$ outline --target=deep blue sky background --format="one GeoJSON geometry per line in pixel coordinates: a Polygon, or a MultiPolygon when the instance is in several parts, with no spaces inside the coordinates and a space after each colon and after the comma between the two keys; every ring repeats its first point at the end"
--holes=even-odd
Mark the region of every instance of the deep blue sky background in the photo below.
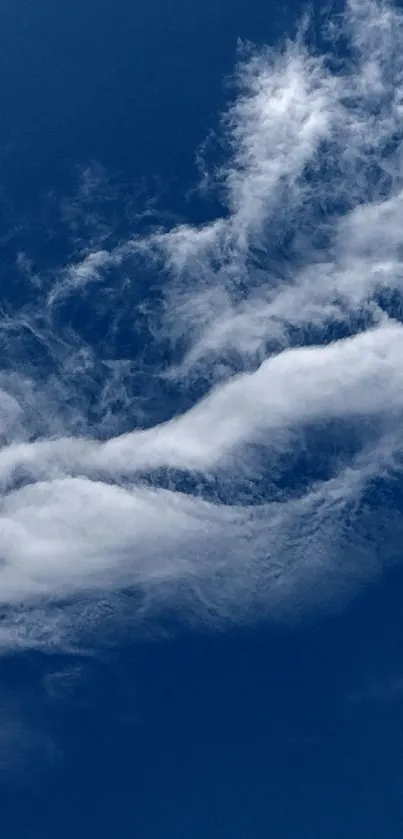
{"type": "MultiPolygon", "coordinates": [[[[403,828],[403,632],[401,612],[403,577],[398,569],[370,588],[337,615],[315,617],[288,628],[268,625],[221,635],[182,633],[174,641],[124,641],[98,660],[80,661],[68,657],[28,654],[0,659],[1,706],[0,737],[0,829],[3,839],[43,839],[92,836],[149,839],[323,839],[401,839],[403,828]]],[[[132,0],[84,0],[60,3],[49,0],[3,0],[0,12],[0,178],[4,235],[23,219],[30,219],[32,249],[47,193],[68,194],[75,190],[75,168],[96,160],[130,193],[141,181],[154,179],[170,192],[170,210],[182,212],[185,195],[195,179],[194,152],[215,124],[224,100],[224,77],[233,70],[237,38],[271,43],[296,21],[300,8],[261,0],[150,0],[145,4],[132,0]]],[[[12,246],[4,240],[5,262],[12,246]]]]}

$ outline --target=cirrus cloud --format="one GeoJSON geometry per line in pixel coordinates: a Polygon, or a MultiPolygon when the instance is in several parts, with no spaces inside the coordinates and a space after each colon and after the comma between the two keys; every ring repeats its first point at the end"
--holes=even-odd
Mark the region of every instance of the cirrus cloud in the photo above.
{"type": "MultiPolygon", "coordinates": [[[[236,93],[221,122],[227,160],[208,179],[222,201],[222,216],[199,227],[188,223],[133,236],[114,245],[84,250],[52,275],[35,272],[35,303],[30,295],[1,318],[1,339],[9,360],[0,376],[0,601],[4,614],[0,642],[8,646],[63,643],[98,605],[124,591],[138,592],[141,604],[132,620],[140,622],[173,609],[192,620],[243,621],[259,614],[277,614],[348,592],[398,558],[399,514],[387,493],[388,482],[401,480],[403,390],[402,259],[403,17],[396,7],[374,0],[349,0],[342,20],[327,26],[327,51],[312,50],[304,27],[295,39],[273,49],[243,48],[235,75],[236,93]],[[297,493],[278,488],[290,462],[304,478],[297,493]],[[138,336],[135,352],[123,358],[113,353],[127,334],[138,336]],[[91,342],[91,318],[102,320],[102,339],[91,342]],[[320,443],[325,428],[331,451],[320,443]],[[162,417],[151,407],[165,405],[162,417]]],[[[32,263],[23,259],[25,275],[32,263]]]]}

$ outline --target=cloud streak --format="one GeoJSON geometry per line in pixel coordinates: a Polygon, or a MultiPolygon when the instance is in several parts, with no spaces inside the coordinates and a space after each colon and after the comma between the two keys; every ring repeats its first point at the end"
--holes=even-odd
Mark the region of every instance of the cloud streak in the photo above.
{"type": "Polygon", "coordinates": [[[221,122],[226,161],[208,176],[209,187],[220,196],[223,215],[201,226],[186,224],[131,235],[108,249],[103,228],[101,243],[75,254],[70,263],[51,274],[30,272],[31,260],[18,259],[37,293],[10,307],[1,322],[1,339],[9,361],[0,375],[0,602],[4,613],[0,641],[5,646],[62,644],[103,612],[102,603],[130,590],[134,594],[132,619],[139,626],[173,611],[187,619],[229,623],[294,612],[348,593],[396,559],[400,515],[387,494],[391,481],[399,483],[401,474],[403,395],[402,259],[403,15],[393,6],[373,0],[350,0],[342,20],[328,22],[322,53],[309,46],[309,27],[304,25],[295,39],[270,50],[243,46],[234,79],[234,96],[221,122]],[[117,352],[130,339],[125,357],[117,352]]]}

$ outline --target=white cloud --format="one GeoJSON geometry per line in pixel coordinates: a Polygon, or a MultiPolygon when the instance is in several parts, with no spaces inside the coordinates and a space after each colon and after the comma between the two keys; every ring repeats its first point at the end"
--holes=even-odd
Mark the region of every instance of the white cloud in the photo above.
{"type": "Polygon", "coordinates": [[[186,226],[166,234],[163,243],[173,277],[168,292],[167,329],[187,339],[188,351],[178,372],[188,375],[203,366],[208,376],[221,374],[223,352],[240,350],[244,357],[264,353],[267,340],[287,343],[290,326],[307,328],[328,323],[329,319],[352,320],[364,309],[374,318],[377,309],[368,302],[379,288],[402,288],[402,238],[400,221],[402,201],[402,95],[403,91],[402,22],[398,11],[384,2],[350,2],[341,26],[333,28],[333,40],[344,34],[353,48],[353,56],[341,62],[336,72],[330,56],[310,53],[301,36],[293,43],[286,43],[282,50],[256,52],[241,61],[238,72],[238,96],[222,120],[231,156],[215,177],[227,204],[228,213],[220,220],[199,229],[186,226]]]}
{"type": "MultiPolygon", "coordinates": [[[[213,178],[224,203],[222,216],[198,228],[188,224],[87,252],[44,283],[42,301],[2,320],[2,336],[13,370],[4,370],[0,380],[0,517],[0,600],[4,613],[0,644],[53,644],[93,618],[103,597],[113,598],[128,587],[141,594],[140,621],[169,607],[194,618],[234,621],[327,599],[354,590],[364,576],[378,573],[387,561],[395,561],[399,515],[382,501],[365,502],[367,486],[400,472],[403,407],[403,331],[399,309],[403,275],[402,174],[403,18],[396,8],[373,0],[351,0],[341,25],[328,27],[335,46],[340,35],[350,40],[351,56],[339,62],[310,51],[302,34],[279,50],[245,50],[238,67],[236,96],[221,122],[229,158],[213,178]],[[146,265],[158,282],[165,277],[162,320],[155,315],[147,340],[184,343],[183,357],[163,370],[139,358],[132,384],[122,377],[128,360],[112,361],[71,331],[64,331],[57,315],[67,300],[78,302],[83,291],[106,288],[116,334],[128,308],[124,292],[146,265]],[[355,452],[338,451],[325,476],[308,479],[297,495],[260,490],[259,504],[235,497],[240,477],[256,483],[270,463],[290,460],[298,444],[304,449],[308,429],[349,422],[355,431],[355,452]],[[195,387],[192,406],[158,425],[151,417],[139,425],[134,420],[139,399],[146,403],[153,380],[195,387]],[[102,420],[89,420],[87,390],[116,422],[106,440],[102,420]],[[29,338],[46,350],[49,370],[34,368],[25,345],[29,338]],[[107,284],[110,270],[120,273],[119,288],[107,284]],[[215,489],[231,483],[235,489],[223,499],[215,489]],[[375,532],[387,526],[381,545],[375,532]]],[[[133,313],[133,329],[149,304],[133,313]]],[[[319,449],[311,453],[318,462],[327,455],[319,449]]]]}

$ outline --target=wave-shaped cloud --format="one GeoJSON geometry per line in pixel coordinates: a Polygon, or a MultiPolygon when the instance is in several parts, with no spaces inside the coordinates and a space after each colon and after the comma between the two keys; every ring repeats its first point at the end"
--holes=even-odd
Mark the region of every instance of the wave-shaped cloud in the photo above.
{"type": "Polygon", "coordinates": [[[36,292],[3,316],[1,333],[8,360],[0,377],[0,485],[1,491],[0,566],[3,646],[57,643],[97,614],[97,603],[132,590],[134,619],[140,622],[176,609],[191,620],[244,621],[266,613],[277,614],[346,593],[396,559],[401,520],[387,487],[401,472],[403,401],[403,327],[401,321],[403,242],[400,213],[403,206],[403,16],[396,7],[376,0],[350,0],[342,20],[328,21],[322,54],[311,46],[306,23],[296,38],[274,49],[243,48],[235,75],[236,93],[221,122],[226,162],[203,179],[222,201],[222,216],[201,226],[185,224],[133,236],[108,249],[104,242],[83,252],[56,274],[35,273],[22,255],[17,264],[36,292]],[[105,346],[118,346],[124,330],[140,331],[135,357],[123,359],[106,354],[105,346]],[[102,340],[92,342],[85,331],[93,311],[107,311],[102,340]],[[148,296],[138,278],[146,272],[154,296],[148,296]],[[161,422],[156,422],[151,403],[165,406],[161,422]],[[283,480],[290,467],[298,485],[283,480]]]}

